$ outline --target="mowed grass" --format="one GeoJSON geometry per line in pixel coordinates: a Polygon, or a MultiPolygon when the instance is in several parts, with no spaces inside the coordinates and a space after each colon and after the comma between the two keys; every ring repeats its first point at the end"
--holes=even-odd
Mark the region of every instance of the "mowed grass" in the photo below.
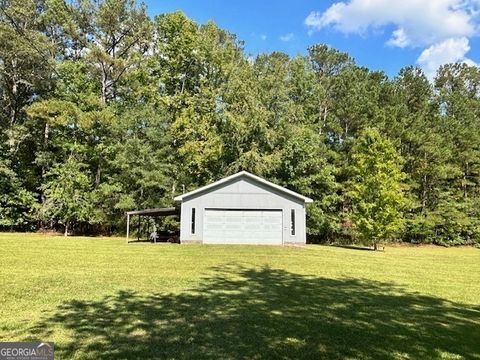
{"type": "Polygon", "coordinates": [[[29,234],[0,234],[0,341],[34,340],[55,341],[57,359],[135,359],[146,358],[169,359],[480,359],[480,250],[471,248],[387,247],[385,253],[314,245],[303,247],[224,246],[125,244],[124,239],[104,238],[61,237],[29,234]]]}

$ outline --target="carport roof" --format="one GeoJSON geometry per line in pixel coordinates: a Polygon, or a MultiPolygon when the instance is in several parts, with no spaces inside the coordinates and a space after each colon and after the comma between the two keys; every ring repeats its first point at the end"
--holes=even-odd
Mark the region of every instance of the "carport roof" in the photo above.
{"type": "Polygon", "coordinates": [[[178,209],[174,207],[169,207],[171,208],[158,208],[148,209],[129,211],[128,210],[127,215],[131,215],[150,216],[164,216],[175,215],[179,214],[179,213],[178,209]]]}
{"type": "Polygon", "coordinates": [[[262,178],[252,174],[246,171],[242,171],[237,173],[205,186],[199,188],[190,192],[180,195],[174,198],[175,201],[179,202],[183,201],[183,199],[201,192],[203,192],[222,184],[241,177],[246,177],[254,180],[260,183],[294,197],[302,200],[306,203],[312,203],[313,201],[311,198],[307,197],[288,189],[268,181],[262,178]]]}

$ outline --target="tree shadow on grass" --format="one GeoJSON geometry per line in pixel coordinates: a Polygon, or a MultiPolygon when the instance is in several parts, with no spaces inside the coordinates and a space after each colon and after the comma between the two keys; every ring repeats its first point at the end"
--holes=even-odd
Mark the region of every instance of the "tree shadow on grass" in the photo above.
{"type": "Polygon", "coordinates": [[[384,251],[384,247],[380,245],[378,248],[378,250],[376,250],[372,247],[363,246],[355,245],[348,245],[338,244],[334,244],[330,246],[341,248],[353,250],[368,251],[384,251]]]}
{"type": "Polygon", "coordinates": [[[480,307],[468,306],[405,291],[391,284],[350,279],[331,279],[303,276],[272,268],[253,269],[236,266],[226,266],[218,269],[197,288],[181,294],[142,294],[131,291],[121,291],[98,301],[72,301],[59,306],[55,313],[47,316],[31,330],[32,339],[54,339],[58,331],[70,333],[72,340],[66,343],[56,343],[56,358],[123,359],[156,358],[163,359],[383,359],[397,358],[418,359],[453,358],[480,359],[480,307]]]}

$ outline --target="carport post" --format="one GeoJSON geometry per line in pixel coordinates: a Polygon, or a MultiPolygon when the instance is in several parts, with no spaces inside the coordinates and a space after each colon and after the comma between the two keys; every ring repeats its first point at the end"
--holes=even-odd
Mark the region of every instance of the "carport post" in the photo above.
{"type": "Polygon", "coordinates": [[[130,214],[127,214],[127,227],[126,236],[127,244],[129,240],[129,236],[130,220],[130,214]]]}

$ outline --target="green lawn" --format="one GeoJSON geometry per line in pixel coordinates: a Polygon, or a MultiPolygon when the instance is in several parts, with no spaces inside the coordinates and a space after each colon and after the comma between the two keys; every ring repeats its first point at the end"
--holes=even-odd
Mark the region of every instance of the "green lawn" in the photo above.
{"type": "Polygon", "coordinates": [[[122,238],[69,238],[24,234],[0,234],[0,340],[46,340],[56,342],[56,359],[125,359],[148,358],[191,359],[480,359],[480,250],[471,248],[451,249],[428,247],[418,248],[394,247],[378,252],[321,246],[287,247],[126,244],[122,238]]]}

